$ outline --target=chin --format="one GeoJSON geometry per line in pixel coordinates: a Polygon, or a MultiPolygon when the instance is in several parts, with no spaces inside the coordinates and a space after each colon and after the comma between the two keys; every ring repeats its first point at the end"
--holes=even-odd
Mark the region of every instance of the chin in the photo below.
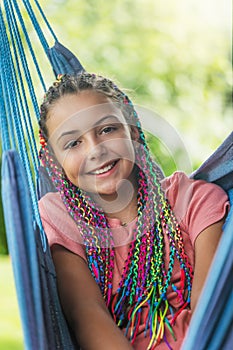
{"type": "Polygon", "coordinates": [[[112,197],[116,197],[118,196],[116,188],[112,189],[100,189],[96,188],[94,189],[89,187],[89,188],[83,186],[82,189],[90,195],[98,196],[103,197],[101,196],[112,197]]]}
{"type": "Polygon", "coordinates": [[[115,196],[115,198],[118,194],[117,195],[117,190],[115,189],[113,190],[102,190],[95,192],[101,196],[115,196]]]}
{"type": "Polygon", "coordinates": [[[117,190],[114,186],[114,188],[108,189],[98,189],[94,192],[98,195],[101,196],[105,197],[103,196],[110,197],[117,197],[118,195],[117,190]]]}

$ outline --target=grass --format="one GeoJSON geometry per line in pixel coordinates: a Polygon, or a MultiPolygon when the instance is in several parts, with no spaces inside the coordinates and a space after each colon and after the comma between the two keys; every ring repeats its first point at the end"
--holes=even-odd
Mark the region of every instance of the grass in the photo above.
{"type": "Polygon", "coordinates": [[[18,307],[14,282],[11,261],[9,256],[0,255],[0,350],[24,350],[23,341],[23,337],[18,307]]]}

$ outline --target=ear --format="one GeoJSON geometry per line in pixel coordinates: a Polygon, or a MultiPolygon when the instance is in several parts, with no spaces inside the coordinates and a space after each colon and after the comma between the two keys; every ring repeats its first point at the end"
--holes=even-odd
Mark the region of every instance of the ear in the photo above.
{"type": "Polygon", "coordinates": [[[138,141],[140,136],[139,131],[137,127],[133,125],[130,126],[130,131],[131,137],[133,141],[138,141]]]}

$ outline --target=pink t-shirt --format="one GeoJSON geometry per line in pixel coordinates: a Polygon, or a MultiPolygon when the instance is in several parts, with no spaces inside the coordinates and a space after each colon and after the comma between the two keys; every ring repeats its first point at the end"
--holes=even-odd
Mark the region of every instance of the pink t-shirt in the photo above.
{"type": "MultiPolygon", "coordinates": [[[[183,238],[185,250],[190,262],[194,267],[194,246],[197,236],[206,228],[212,224],[220,220],[225,216],[229,203],[226,193],[218,186],[199,180],[191,180],[183,172],[177,172],[162,181],[162,187],[169,202],[179,223],[183,238]]],[[[43,224],[48,240],[50,247],[54,244],[58,244],[66,248],[86,260],[85,246],[83,244],[79,228],[66,210],[59,193],[47,193],[39,202],[39,206],[43,224]]],[[[119,219],[109,219],[109,223],[112,229],[115,245],[115,256],[113,278],[113,294],[117,291],[125,261],[127,257],[129,245],[132,239],[134,230],[136,223],[136,219],[125,226],[121,226],[119,219]]],[[[180,349],[191,317],[190,310],[185,309],[179,314],[173,329],[178,341],[174,341],[169,331],[167,333],[167,340],[173,350],[180,349]]],[[[149,337],[144,338],[144,325],[142,321],[133,349],[142,350],[146,349],[149,343],[149,337]]],[[[169,302],[172,306],[177,307],[178,305],[177,295],[169,288],[167,295],[169,302]]],[[[180,280],[179,266],[175,264],[172,277],[172,283],[179,286],[180,280]]],[[[166,342],[162,342],[155,348],[159,350],[168,349],[166,342]]],[[[169,259],[168,254],[165,258],[169,259]]]]}

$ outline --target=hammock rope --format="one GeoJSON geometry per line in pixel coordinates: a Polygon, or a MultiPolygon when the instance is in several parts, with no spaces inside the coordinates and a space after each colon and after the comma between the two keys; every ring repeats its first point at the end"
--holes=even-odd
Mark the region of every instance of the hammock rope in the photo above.
{"type": "MultiPolygon", "coordinates": [[[[77,73],[84,69],[79,61],[67,48],[60,44],[41,7],[38,0],[3,0],[0,4],[0,122],[3,155],[2,160],[2,179],[4,210],[9,249],[12,259],[25,342],[25,348],[29,350],[34,349],[44,350],[57,349],[71,350],[77,349],[62,313],[56,288],[56,276],[46,237],[42,225],[38,207],[38,200],[40,192],[44,193],[43,185],[39,186],[40,181],[38,153],[35,131],[39,117],[39,105],[36,95],[40,96],[46,91],[45,74],[57,75],[61,73],[77,73]],[[28,22],[32,25],[34,35],[32,42],[28,22]],[[46,66],[46,72],[42,72],[40,61],[46,66]],[[53,46],[48,45],[51,39],[53,46]]],[[[233,186],[233,132],[223,144],[206,163],[191,176],[195,178],[201,178],[219,184],[228,192],[233,186]]],[[[220,308],[224,305],[232,306],[232,293],[226,289],[227,300],[216,301],[210,308],[209,301],[213,296],[216,281],[210,278],[204,292],[204,298],[211,323],[213,309],[218,303],[216,314],[219,318],[218,325],[219,329],[223,330],[223,334],[215,344],[219,343],[223,344],[222,338],[231,339],[233,331],[226,333],[233,314],[225,315],[224,323],[220,308]]],[[[217,349],[209,339],[213,331],[213,327],[199,337],[198,333],[203,322],[203,316],[198,318],[195,313],[192,324],[188,346],[183,349],[195,350],[198,336],[201,344],[212,344],[207,350],[213,350],[217,349]]],[[[221,243],[221,251],[218,255],[222,256],[222,265],[228,259],[229,263],[228,271],[233,269],[233,261],[227,258],[233,245],[232,241],[227,241],[228,247],[221,243]]],[[[232,229],[233,214],[232,210],[223,236],[226,241],[232,229]]],[[[218,268],[217,278],[224,278],[218,268]]],[[[215,260],[213,270],[219,262],[215,260]]],[[[49,188],[49,181],[44,187],[49,188]]],[[[199,350],[206,349],[200,345],[199,350]]]]}
{"type": "MultiPolygon", "coordinates": [[[[17,1],[7,1],[2,2],[4,3],[4,14],[1,6],[0,9],[1,35],[0,41],[1,55],[1,93],[5,102],[1,107],[1,117],[2,115],[1,131],[3,150],[11,149],[17,149],[23,162],[25,168],[30,190],[30,195],[32,202],[35,221],[39,225],[44,249],[46,251],[46,239],[43,231],[38,208],[38,200],[35,185],[38,181],[38,169],[39,165],[38,154],[34,133],[33,122],[31,117],[32,113],[36,120],[40,118],[39,109],[33,82],[28,64],[28,57],[26,57],[26,50],[31,56],[31,61],[35,67],[35,71],[38,77],[44,92],[46,88],[35,52],[28,34],[25,22],[21,14],[17,1]],[[25,42],[21,41],[23,36],[25,42]],[[29,147],[29,152],[26,148],[29,147]],[[35,180],[32,176],[35,175],[35,180]],[[30,107],[28,101],[30,101],[30,107]]],[[[22,1],[34,26],[44,52],[48,55],[49,46],[35,16],[29,1],[22,1]]],[[[55,37],[51,27],[49,27],[52,36],[55,37]]],[[[42,10],[39,8],[41,15],[42,10]]]]}
{"type": "MultiPolygon", "coordinates": [[[[23,124],[26,129],[26,134],[29,138],[28,144],[30,148],[30,152],[32,159],[34,169],[38,168],[39,164],[37,155],[36,150],[36,144],[34,136],[31,130],[33,130],[32,121],[30,117],[30,113],[25,89],[23,82],[23,75],[21,71],[21,65],[23,68],[26,79],[29,83],[28,84],[30,96],[34,110],[36,116],[39,116],[39,112],[38,105],[35,98],[35,92],[33,88],[32,80],[30,75],[30,71],[27,63],[26,56],[24,52],[22,42],[19,31],[15,19],[9,11],[7,11],[7,18],[13,25],[9,27],[11,40],[13,49],[14,59],[16,67],[14,67],[13,60],[10,54],[8,55],[14,84],[11,88],[13,89],[12,92],[17,94],[9,97],[14,100],[12,104],[15,109],[14,114],[20,115],[20,118],[15,118],[15,125],[16,135],[20,135],[20,142],[22,142],[23,149],[21,153],[21,157],[24,157],[26,152],[25,146],[26,144],[26,140],[23,134],[23,124]],[[22,62],[20,67],[19,57],[22,62]],[[17,53],[17,46],[19,51],[19,56],[17,53]]],[[[6,69],[6,75],[8,74],[7,67],[3,67],[6,69]]],[[[10,53],[10,48],[8,48],[7,52],[10,53]]],[[[27,160],[24,160],[25,165],[27,160]]]]}

